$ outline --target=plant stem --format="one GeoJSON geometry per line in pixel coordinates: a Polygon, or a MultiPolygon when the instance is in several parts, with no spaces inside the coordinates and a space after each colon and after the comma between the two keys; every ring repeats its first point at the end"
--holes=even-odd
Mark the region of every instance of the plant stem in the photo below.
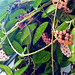
{"type": "Polygon", "coordinates": [[[57,10],[58,4],[60,0],[58,0],[58,1],[55,12],[54,17],[54,19],[52,29],[52,41],[51,50],[52,62],[52,75],[54,75],[54,67],[53,60],[54,62],[53,57],[53,35],[55,27],[55,21],[57,10]]]}
{"type": "MultiPolygon", "coordinates": [[[[34,52],[27,54],[22,54],[18,53],[11,43],[8,37],[7,38],[9,43],[11,47],[14,51],[15,52],[20,56],[22,57],[32,55],[37,53],[45,49],[51,45],[53,43],[51,43],[44,47],[34,52]]],[[[56,39],[52,42],[54,43],[56,40],[56,39]]]]}

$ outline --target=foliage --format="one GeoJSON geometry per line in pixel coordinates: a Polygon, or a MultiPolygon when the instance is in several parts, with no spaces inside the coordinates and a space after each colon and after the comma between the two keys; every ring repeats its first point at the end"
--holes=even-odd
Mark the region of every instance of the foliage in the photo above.
{"type": "MultiPolygon", "coordinates": [[[[0,39],[0,49],[4,49],[3,50],[7,56],[12,56],[14,52],[18,54],[17,55],[14,66],[12,70],[8,66],[1,64],[0,63],[0,68],[8,74],[6,75],[22,75],[20,74],[29,75],[51,75],[49,74],[56,75],[60,75],[60,69],[61,67],[65,67],[71,63],[75,62],[75,58],[74,60],[75,54],[75,12],[74,14],[75,8],[75,2],[72,0],[68,0],[66,7],[64,5],[59,9],[60,4],[59,3],[57,9],[55,4],[53,4],[53,0],[23,0],[19,1],[13,0],[8,1],[2,0],[0,2],[0,39]],[[67,36],[69,42],[66,42],[71,44],[73,44],[68,46],[69,48],[67,51],[67,52],[63,52],[61,48],[62,48],[61,45],[64,42],[60,43],[61,40],[65,40],[65,36],[67,36]],[[71,51],[71,55],[70,57],[66,57],[66,54],[70,49],[71,51]],[[19,70],[15,72],[15,71],[18,67],[19,70]],[[69,14],[68,10],[72,11],[69,14]],[[64,34],[65,30],[67,32],[64,34]],[[58,34],[58,36],[55,35],[58,34]],[[57,36],[58,38],[58,39],[56,38],[57,36]],[[50,42],[49,43],[49,44],[46,43],[50,42]],[[71,36],[69,35],[72,34],[71,36]],[[58,37],[61,37],[61,39],[60,38],[58,37]],[[53,68],[54,65],[54,70],[53,68]],[[66,10],[67,8],[67,12],[66,10]],[[40,71],[41,69],[41,73],[40,71]]],[[[1,59],[0,61],[2,62],[1,59]]]]}

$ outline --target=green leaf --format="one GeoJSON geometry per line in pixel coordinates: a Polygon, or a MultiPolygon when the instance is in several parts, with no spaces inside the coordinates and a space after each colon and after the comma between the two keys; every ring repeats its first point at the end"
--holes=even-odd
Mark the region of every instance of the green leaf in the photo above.
{"type": "Polygon", "coordinates": [[[36,65],[35,63],[35,69],[37,70],[41,65],[41,63],[37,63],[36,65]]]}
{"type": "MultiPolygon", "coordinates": [[[[45,69],[45,71],[43,72],[48,73],[52,73],[52,66],[51,68],[52,63],[53,62],[49,61],[46,66],[45,69]]],[[[54,66],[54,71],[55,73],[58,69],[58,65],[55,61],[54,66]]]]}
{"type": "Polygon", "coordinates": [[[28,45],[30,42],[30,36],[27,36],[27,39],[26,37],[22,43],[22,45],[28,45]]]}
{"type": "Polygon", "coordinates": [[[75,18],[75,15],[70,15],[68,16],[72,19],[75,18]]]}
{"type": "MultiPolygon", "coordinates": [[[[22,32],[21,39],[20,38],[21,45],[22,43],[26,38],[30,37],[30,34],[28,28],[27,28],[27,25],[22,32]]],[[[33,23],[29,25],[28,26],[29,28],[31,33],[33,33],[33,32],[35,29],[37,25],[37,23],[33,23]]]]}
{"type": "Polygon", "coordinates": [[[57,60],[59,64],[60,64],[62,60],[63,54],[61,51],[60,47],[58,45],[56,49],[58,50],[56,50],[57,56],[57,60]]]}
{"type": "Polygon", "coordinates": [[[75,53],[75,28],[73,28],[71,32],[71,33],[73,36],[73,42],[72,40],[73,43],[74,44],[69,46],[72,53],[75,53]]]}
{"type": "Polygon", "coordinates": [[[22,32],[18,32],[15,37],[15,38],[19,43],[20,41],[20,40],[22,32]]]}
{"type": "Polygon", "coordinates": [[[14,19],[18,16],[22,15],[26,13],[26,11],[22,9],[18,9],[20,10],[17,10],[13,13],[10,15],[10,20],[13,19],[14,19]]]}
{"type": "Polygon", "coordinates": [[[49,74],[41,73],[38,75],[47,75],[49,74]]]}
{"type": "Polygon", "coordinates": [[[6,11],[5,14],[4,12],[1,16],[0,14],[0,21],[2,21],[5,17],[7,13],[6,11]]]}
{"type": "Polygon", "coordinates": [[[65,56],[63,56],[62,61],[60,63],[60,67],[64,67],[68,66],[71,62],[67,60],[69,59],[65,56]]]}
{"type": "Polygon", "coordinates": [[[18,66],[20,65],[23,60],[23,59],[19,60],[18,60],[13,67],[13,70],[18,66]]]}
{"type": "Polygon", "coordinates": [[[13,75],[12,71],[8,66],[0,64],[0,68],[5,71],[7,75],[13,75]]]}
{"type": "MultiPolygon", "coordinates": [[[[17,28],[16,30],[9,34],[8,37],[11,42],[12,42],[17,32],[17,28]]],[[[5,44],[9,44],[8,40],[7,39],[6,37],[5,44]]]]}
{"type": "Polygon", "coordinates": [[[8,55],[8,56],[13,54],[14,52],[12,48],[8,45],[4,44],[2,48],[6,55],[8,55]]]}
{"type": "Polygon", "coordinates": [[[52,73],[52,69],[50,65],[51,65],[51,62],[48,62],[45,68],[45,71],[43,72],[48,73],[52,73]]]}
{"type": "Polygon", "coordinates": [[[42,0],[41,3],[48,2],[50,0],[42,0]]]}
{"type": "Polygon", "coordinates": [[[48,25],[48,22],[45,22],[43,23],[39,26],[35,32],[35,34],[33,40],[33,45],[36,43],[43,33],[48,25]]]}
{"type": "Polygon", "coordinates": [[[65,30],[68,26],[68,23],[64,22],[59,26],[58,25],[58,29],[57,27],[56,30],[61,31],[65,30]]]}
{"type": "Polygon", "coordinates": [[[35,1],[33,6],[35,10],[36,9],[37,11],[37,9],[40,4],[42,0],[35,0],[35,1]]]}
{"type": "Polygon", "coordinates": [[[25,65],[27,66],[23,67],[13,74],[16,75],[20,75],[26,71],[29,65],[25,65]]]}
{"type": "Polygon", "coordinates": [[[13,46],[16,50],[17,51],[20,53],[24,52],[23,51],[23,48],[21,46],[18,42],[14,40],[13,43],[12,41],[13,46]]]}
{"type": "Polygon", "coordinates": [[[69,61],[74,62],[75,64],[75,54],[74,52],[68,60],[69,61]]]}
{"type": "Polygon", "coordinates": [[[33,7],[34,1],[32,1],[28,3],[30,4],[26,6],[26,11],[30,9],[31,9],[32,5],[33,7]]]}
{"type": "Polygon", "coordinates": [[[0,31],[0,37],[1,39],[4,35],[1,29],[0,31]]]}
{"type": "Polygon", "coordinates": [[[8,22],[5,26],[6,31],[10,30],[16,23],[18,20],[16,19],[15,19],[8,21],[8,22]]]}
{"type": "Polygon", "coordinates": [[[44,18],[48,17],[47,14],[50,15],[54,12],[56,8],[55,7],[54,5],[50,5],[45,11],[44,13],[43,11],[42,18],[44,18]]]}
{"type": "Polygon", "coordinates": [[[38,53],[33,55],[33,59],[35,63],[44,63],[48,61],[51,57],[51,53],[47,51],[42,51],[38,53]]]}

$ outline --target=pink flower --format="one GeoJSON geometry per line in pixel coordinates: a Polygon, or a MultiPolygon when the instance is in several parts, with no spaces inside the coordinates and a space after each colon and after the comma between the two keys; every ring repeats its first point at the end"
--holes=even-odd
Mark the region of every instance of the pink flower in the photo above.
{"type": "Polygon", "coordinates": [[[17,26],[22,29],[24,28],[24,27],[23,23],[19,23],[17,26]]]}

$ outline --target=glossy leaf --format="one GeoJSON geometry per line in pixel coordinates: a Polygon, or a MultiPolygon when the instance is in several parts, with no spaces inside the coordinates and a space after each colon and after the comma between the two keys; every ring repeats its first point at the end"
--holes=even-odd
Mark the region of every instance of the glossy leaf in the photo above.
{"type": "Polygon", "coordinates": [[[48,62],[45,68],[45,71],[43,72],[47,73],[51,73],[52,71],[52,69],[50,65],[51,65],[51,62],[48,62]]]}
{"type": "MultiPolygon", "coordinates": [[[[29,31],[27,27],[26,26],[22,32],[21,39],[20,38],[21,45],[23,41],[29,36],[30,36],[30,35],[29,31]]],[[[31,33],[34,31],[37,25],[37,23],[35,23],[28,25],[29,28],[31,33]]]]}
{"type": "Polygon", "coordinates": [[[53,13],[55,10],[56,9],[54,5],[50,5],[45,11],[44,13],[43,11],[42,18],[44,18],[48,17],[47,14],[49,15],[53,13]]]}
{"type": "Polygon", "coordinates": [[[0,68],[5,71],[7,75],[13,75],[12,71],[8,66],[0,64],[0,68]]]}
{"type": "Polygon", "coordinates": [[[26,11],[22,9],[18,9],[20,10],[17,10],[13,13],[10,15],[10,19],[14,19],[18,16],[22,15],[26,13],[26,11]]]}
{"type": "Polygon", "coordinates": [[[14,52],[12,48],[8,45],[4,44],[2,48],[6,55],[8,55],[8,56],[13,54],[14,52]]]}
{"type": "Polygon", "coordinates": [[[22,45],[28,45],[30,42],[30,36],[27,36],[27,39],[26,37],[22,43],[22,45]]]}
{"type": "Polygon", "coordinates": [[[26,71],[29,65],[25,65],[27,66],[23,67],[13,74],[16,75],[20,75],[26,71]]]}
{"type": "Polygon", "coordinates": [[[35,10],[36,9],[37,11],[37,9],[40,4],[42,0],[35,0],[35,1],[33,6],[35,10]]]}
{"type": "Polygon", "coordinates": [[[51,53],[47,51],[42,51],[38,53],[33,55],[33,59],[35,63],[44,63],[48,61],[51,57],[51,53]]]}
{"type": "Polygon", "coordinates": [[[20,53],[24,52],[23,51],[23,48],[21,46],[18,42],[14,40],[13,43],[12,41],[13,46],[16,50],[17,51],[20,53]]]}
{"type": "Polygon", "coordinates": [[[75,53],[75,28],[73,28],[71,32],[71,33],[73,36],[73,42],[72,40],[73,43],[74,44],[69,46],[72,53],[75,53]]]}
{"type": "Polygon", "coordinates": [[[13,71],[18,65],[20,65],[23,60],[23,59],[19,60],[18,60],[13,67],[13,71]]]}
{"type": "Polygon", "coordinates": [[[68,23],[64,22],[59,26],[58,25],[58,29],[57,27],[56,30],[61,31],[65,30],[68,26],[68,23]]]}
{"type": "Polygon", "coordinates": [[[35,34],[33,40],[33,45],[36,43],[43,33],[47,27],[48,26],[48,22],[45,22],[43,23],[39,26],[35,32],[35,34]]]}
{"type": "Polygon", "coordinates": [[[15,19],[8,21],[8,22],[5,27],[6,31],[10,30],[16,23],[18,20],[16,19],[15,19]]]}
{"type": "Polygon", "coordinates": [[[74,62],[75,64],[75,54],[74,52],[68,60],[69,61],[74,62]]]}
{"type": "Polygon", "coordinates": [[[21,36],[22,32],[18,32],[15,37],[15,38],[19,43],[21,36]]]}

